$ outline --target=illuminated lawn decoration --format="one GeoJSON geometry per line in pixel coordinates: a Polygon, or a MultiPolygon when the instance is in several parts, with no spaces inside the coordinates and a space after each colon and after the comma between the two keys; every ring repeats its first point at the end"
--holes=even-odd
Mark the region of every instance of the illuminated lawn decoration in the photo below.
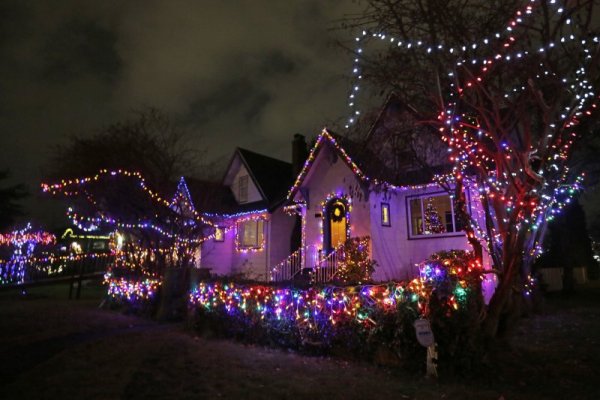
{"type": "Polygon", "coordinates": [[[268,330],[283,328],[288,335],[292,331],[304,338],[311,338],[325,341],[336,335],[338,327],[352,326],[362,331],[369,331],[377,326],[384,315],[395,312],[403,305],[414,310],[413,317],[430,317],[430,301],[432,296],[436,296],[438,308],[442,308],[445,313],[460,310],[470,294],[480,296],[479,287],[481,268],[469,252],[455,251],[438,255],[422,265],[422,276],[409,282],[339,287],[331,286],[320,288],[314,287],[306,290],[258,285],[240,285],[233,283],[201,283],[190,295],[190,304],[211,315],[224,317],[231,325],[251,327],[257,324],[268,330]]]}
{"type": "Polygon", "coordinates": [[[247,286],[234,284],[210,283],[202,283],[190,295],[191,305],[199,306],[209,312],[224,312],[231,316],[244,316],[250,319],[266,321],[285,320],[295,323],[300,329],[316,331],[324,327],[344,323],[356,323],[372,327],[376,322],[369,317],[377,309],[394,309],[398,302],[410,302],[419,307],[422,292],[420,281],[416,280],[406,284],[400,283],[394,284],[347,287],[326,287],[322,289],[313,288],[308,290],[290,289],[280,289],[268,286],[247,286]]]}
{"type": "Polygon", "coordinates": [[[13,252],[9,260],[0,260],[0,284],[24,283],[27,267],[33,265],[34,260],[33,253],[37,245],[48,245],[53,244],[56,240],[55,236],[46,232],[32,232],[31,224],[27,224],[25,228],[6,234],[0,234],[0,246],[10,246],[13,252]]]}
{"type": "Polygon", "coordinates": [[[161,284],[160,279],[147,277],[139,280],[134,280],[114,277],[110,271],[104,275],[104,284],[106,284],[108,288],[108,295],[115,299],[131,302],[149,300],[153,298],[161,284]]]}
{"type": "Polygon", "coordinates": [[[377,263],[369,258],[369,247],[370,237],[356,237],[347,240],[343,248],[343,257],[338,262],[338,268],[334,278],[344,283],[359,284],[367,283],[372,281],[372,275],[376,267],[377,263]]]}

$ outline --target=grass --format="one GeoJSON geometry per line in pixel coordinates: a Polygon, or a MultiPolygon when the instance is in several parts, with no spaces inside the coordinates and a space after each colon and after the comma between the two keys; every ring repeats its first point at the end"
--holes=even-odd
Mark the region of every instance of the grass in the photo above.
{"type": "Polygon", "coordinates": [[[71,399],[138,399],[188,398],[315,399],[383,398],[406,399],[596,399],[600,394],[597,379],[600,369],[600,287],[585,288],[573,297],[554,296],[548,299],[545,314],[524,320],[515,336],[510,350],[503,355],[502,364],[478,381],[449,382],[443,379],[438,382],[371,365],[330,358],[309,357],[282,350],[244,345],[230,341],[201,338],[185,330],[182,324],[163,324],[98,308],[104,290],[97,285],[85,287],[80,300],[67,300],[68,285],[30,289],[27,297],[15,292],[0,292],[0,399],[71,399]]]}

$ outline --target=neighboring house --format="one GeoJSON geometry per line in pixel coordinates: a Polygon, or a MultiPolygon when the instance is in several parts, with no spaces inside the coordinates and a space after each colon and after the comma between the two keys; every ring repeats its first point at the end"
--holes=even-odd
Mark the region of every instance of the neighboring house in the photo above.
{"type": "Polygon", "coordinates": [[[270,269],[290,254],[294,243],[293,230],[297,219],[283,212],[283,204],[292,181],[292,164],[243,149],[238,148],[233,155],[222,182],[218,183],[185,178],[184,185],[180,184],[178,190],[190,198],[190,202],[197,212],[216,224],[217,228],[211,228],[210,239],[202,243],[199,260],[199,266],[210,270],[211,275],[238,275],[246,279],[268,281],[270,269]]]}

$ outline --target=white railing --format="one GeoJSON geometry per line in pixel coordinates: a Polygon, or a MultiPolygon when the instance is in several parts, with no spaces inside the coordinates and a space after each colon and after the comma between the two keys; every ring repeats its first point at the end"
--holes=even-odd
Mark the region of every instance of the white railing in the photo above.
{"type": "Polygon", "coordinates": [[[344,259],[344,245],[341,245],[323,258],[315,265],[312,271],[312,277],[311,281],[316,284],[328,282],[333,279],[338,269],[339,262],[344,259]]]}
{"type": "Polygon", "coordinates": [[[322,251],[317,246],[307,246],[297,250],[284,260],[273,267],[270,273],[270,282],[281,282],[290,281],[304,269],[311,270],[311,283],[324,283],[330,281],[335,275],[338,269],[339,261],[344,258],[344,245],[341,245],[324,257],[322,251]]]}
{"type": "Polygon", "coordinates": [[[270,275],[270,281],[277,282],[290,281],[295,275],[301,271],[302,267],[302,261],[303,257],[304,249],[300,248],[294,252],[287,258],[272,268],[270,275]]]}

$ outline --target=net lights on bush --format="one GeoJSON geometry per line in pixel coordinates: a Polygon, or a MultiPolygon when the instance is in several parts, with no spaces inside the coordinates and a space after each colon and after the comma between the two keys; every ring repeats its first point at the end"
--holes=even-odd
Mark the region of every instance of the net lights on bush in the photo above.
{"type": "Polygon", "coordinates": [[[160,279],[147,277],[139,280],[130,280],[122,277],[120,278],[115,277],[111,272],[107,272],[104,276],[104,282],[108,287],[108,295],[116,299],[125,300],[131,302],[148,300],[153,298],[162,283],[160,279]]]}
{"type": "Polygon", "coordinates": [[[308,290],[288,289],[279,289],[268,286],[250,286],[216,283],[202,283],[190,294],[190,301],[192,305],[203,307],[207,311],[224,312],[231,316],[238,315],[265,321],[274,320],[289,320],[309,329],[319,329],[325,324],[335,325],[344,322],[356,322],[368,325],[374,324],[370,316],[378,308],[393,309],[397,303],[406,301],[418,303],[420,294],[418,282],[405,284],[375,285],[351,287],[327,287],[321,290],[313,288],[308,290]]]}

